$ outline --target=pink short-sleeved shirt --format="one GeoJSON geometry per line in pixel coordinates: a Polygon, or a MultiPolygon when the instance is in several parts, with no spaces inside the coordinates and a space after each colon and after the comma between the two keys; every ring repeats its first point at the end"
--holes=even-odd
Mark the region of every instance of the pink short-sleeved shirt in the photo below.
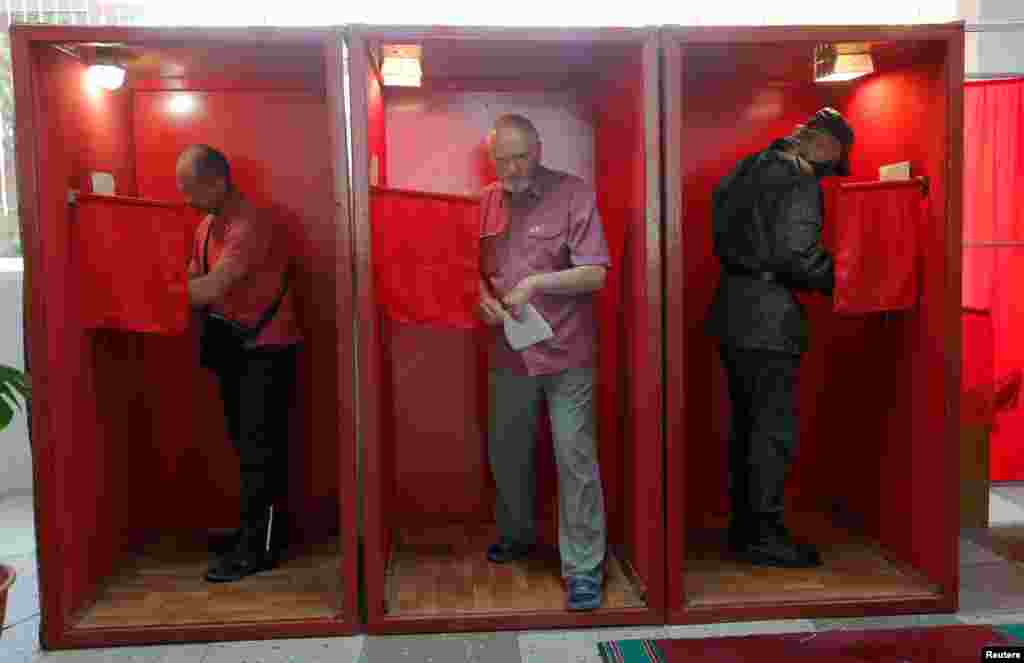
{"type": "MultiPolygon", "coordinates": [[[[241,263],[244,276],[222,299],[211,306],[213,311],[244,324],[255,325],[278,297],[282,289],[284,272],[290,264],[289,244],[275,220],[256,208],[244,203],[240,213],[231,218],[208,216],[198,226],[194,239],[189,271],[191,277],[203,276],[203,249],[209,232],[208,258],[210,270],[225,261],[236,261],[241,263]]],[[[291,281],[277,311],[258,336],[250,343],[249,347],[283,346],[301,342],[302,338],[296,319],[294,296],[295,283],[291,281]]]]}
{"type": "MultiPolygon", "coordinates": [[[[500,299],[524,278],[533,274],[556,272],[586,265],[610,267],[611,263],[593,189],[579,177],[539,167],[531,189],[518,200],[506,194],[499,183],[488,186],[481,196],[481,275],[500,299]]],[[[574,295],[537,294],[531,302],[552,328],[555,337],[517,352],[508,345],[501,326],[495,327],[490,356],[490,369],[509,370],[522,374],[541,375],[597,365],[598,328],[595,293],[574,295]]]]}

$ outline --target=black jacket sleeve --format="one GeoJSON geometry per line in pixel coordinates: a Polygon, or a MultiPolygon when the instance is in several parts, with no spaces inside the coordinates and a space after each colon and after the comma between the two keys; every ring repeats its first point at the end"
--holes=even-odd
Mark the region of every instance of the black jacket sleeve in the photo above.
{"type": "Polygon", "coordinates": [[[834,260],[822,243],[821,238],[823,223],[819,186],[815,178],[802,178],[779,200],[774,231],[773,264],[790,286],[799,289],[816,290],[830,295],[834,287],[834,260]]]}

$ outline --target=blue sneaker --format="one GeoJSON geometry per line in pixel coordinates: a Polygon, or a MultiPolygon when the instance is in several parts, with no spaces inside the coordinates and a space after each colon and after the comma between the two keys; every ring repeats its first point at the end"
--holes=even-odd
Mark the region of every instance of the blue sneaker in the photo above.
{"type": "Polygon", "coordinates": [[[567,606],[570,611],[584,611],[598,609],[602,602],[602,583],[595,578],[584,576],[572,576],[567,579],[568,591],[567,606]]]}

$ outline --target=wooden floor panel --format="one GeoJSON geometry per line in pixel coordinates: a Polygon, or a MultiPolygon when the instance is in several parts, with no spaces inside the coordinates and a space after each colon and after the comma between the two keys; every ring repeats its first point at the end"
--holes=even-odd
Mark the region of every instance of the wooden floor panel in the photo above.
{"type": "MultiPolygon", "coordinates": [[[[543,547],[528,560],[507,564],[493,564],[486,559],[486,549],[495,539],[494,527],[483,525],[405,529],[395,534],[396,542],[389,565],[386,593],[388,614],[394,616],[432,616],[565,610],[565,594],[558,553],[554,547],[543,547]]],[[[646,606],[639,584],[628,567],[610,553],[607,569],[603,609],[642,608],[646,606]]]]}
{"type": "Polygon", "coordinates": [[[782,604],[796,602],[827,602],[895,599],[932,598],[941,590],[909,566],[889,558],[875,542],[834,524],[823,515],[801,514],[792,518],[791,529],[796,537],[816,544],[822,556],[823,566],[811,569],[787,569],[755,566],[732,559],[727,551],[725,529],[691,531],[687,545],[689,552],[684,577],[688,606],[695,608],[713,608],[736,605],[782,604]]]}
{"type": "Polygon", "coordinates": [[[340,553],[338,541],[289,549],[287,558],[277,569],[247,577],[235,583],[209,583],[203,578],[211,558],[206,547],[192,538],[168,536],[146,546],[115,576],[105,584],[96,602],[83,613],[75,628],[126,627],[301,620],[336,617],[341,611],[340,553]]]}

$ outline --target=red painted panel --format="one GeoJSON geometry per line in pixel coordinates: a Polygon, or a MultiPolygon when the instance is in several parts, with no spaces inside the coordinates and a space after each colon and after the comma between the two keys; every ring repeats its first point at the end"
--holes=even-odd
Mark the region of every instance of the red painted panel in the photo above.
{"type": "Polygon", "coordinates": [[[131,89],[137,92],[170,91],[254,91],[271,89],[279,91],[290,90],[301,92],[323,91],[323,77],[317,72],[285,75],[270,77],[265,74],[258,74],[251,72],[234,75],[222,71],[217,74],[196,75],[192,76],[135,79],[130,82],[131,89]]]}
{"type": "Polygon", "coordinates": [[[40,200],[38,228],[42,253],[31,260],[33,290],[45,292],[47,361],[32,367],[44,377],[46,400],[40,406],[50,410],[50,428],[38,435],[37,458],[46,446],[55,462],[37,477],[41,490],[53,490],[56,508],[40,517],[55,519],[59,540],[45,540],[51,555],[60,557],[49,569],[60,569],[59,577],[50,575],[42,582],[43,591],[59,597],[60,617],[65,618],[88,602],[102,579],[114,569],[126,539],[121,527],[135,508],[136,473],[130,471],[144,454],[136,440],[149,437],[149,420],[139,395],[140,377],[134,370],[139,341],[131,335],[105,334],[87,335],[79,320],[71,216],[66,204],[68,188],[79,188],[90,154],[87,115],[83,114],[85,68],[76,61],[49,49],[38,51],[39,126],[46,139],[40,139],[40,200]]]}
{"type": "Polygon", "coordinates": [[[79,120],[82,124],[84,140],[81,161],[84,191],[92,191],[89,171],[109,172],[114,176],[116,194],[126,196],[136,196],[137,192],[132,135],[132,92],[127,86],[115,91],[109,91],[87,85],[82,90],[79,105],[79,120]]]}
{"type": "Polygon", "coordinates": [[[493,517],[493,486],[487,462],[486,445],[487,399],[486,338],[482,330],[468,330],[436,325],[403,324],[381,317],[381,331],[386,343],[384,354],[388,383],[381,388],[385,399],[384,443],[391,457],[389,519],[390,526],[412,525],[427,522],[485,522],[493,517]]]}
{"type": "Polygon", "coordinates": [[[660,327],[650,327],[649,297],[660,290],[659,283],[648,283],[647,200],[643,56],[640,47],[627,58],[604,72],[594,86],[596,189],[613,261],[600,301],[601,347],[601,413],[602,471],[610,496],[622,496],[615,508],[609,510],[610,539],[625,542],[633,567],[651,590],[651,597],[659,596],[663,573],[663,541],[651,524],[661,518],[663,475],[660,417],[659,367],[651,362],[650,346],[657,343],[660,327]]]}
{"type": "MultiPolygon", "coordinates": [[[[300,361],[296,416],[292,418],[291,499],[300,527],[311,531],[337,525],[338,510],[338,423],[337,324],[335,307],[322,304],[335,301],[337,240],[330,147],[325,137],[328,121],[324,97],[317,93],[269,90],[260,92],[139,92],[136,96],[136,143],[140,195],[151,198],[180,200],[173,177],[176,157],[187,144],[203,141],[221,149],[231,162],[233,177],[243,193],[280,216],[291,232],[299,270],[295,281],[300,322],[307,339],[300,361]]],[[[223,433],[223,422],[212,380],[195,362],[193,338],[186,336],[175,339],[146,339],[146,368],[163,376],[148,387],[157,432],[154,443],[161,456],[169,486],[189,486],[172,501],[157,504],[151,522],[167,527],[230,527],[237,518],[237,463],[223,433]],[[180,407],[183,396],[191,401],[180,407]]]]}
{"type": "Polygon", "coordinates": [[[382,186],[387,186],[388,182],[387,175],[386,118],[384,94],[380,81],[371,68],[367,75],[367,84],[368,144],[370,159],[369,165],[371,169],[370,176],[371,185],[382,186]],[[376,180],[373,179],[375,161],[376,163],[376,180]]]}
{"type": "MultiPolygon", "coordinates": [[[[949,228],[953,223],[947,201],[950,188],[946,168],[953,146],[949,145],[949,125],[961,120],[949,117],[947,103],[951,94],[962,94],[960,87],[950,91],[942,51],[930,57],[919,57],[913,67],[870,77],[854,88],[842,108],[859,134],[851,162],[855,172],[874,175],[882,164],[910,159],[912,174],[930,177],[928,210],[919,233],[921,262],[920,307],[911,314],[888,321],[895,335],[886,335],[887,344],[875,344],[869,356],[879,356],[879,366],[889,366],[884,382],[891,396],[885,410],[884,446],[880,448],[880,505],[905,504],[906,509],[882,509],[879,518],[881,540],[894,554],[913,563],[936,581],[948,583],[949,570],[955,568],[957,524],[955,494],[944,481],[957,475],[953,470],[956,454],[947,453],[958,424],[947,406],[948,395],[959,391],[959,384],[951,385],[947,365],[950,319],[959,319],[959,298],[947,279],[949,228]]],[[[957,61],[950,52],[950,67],[957,61]]]]}

